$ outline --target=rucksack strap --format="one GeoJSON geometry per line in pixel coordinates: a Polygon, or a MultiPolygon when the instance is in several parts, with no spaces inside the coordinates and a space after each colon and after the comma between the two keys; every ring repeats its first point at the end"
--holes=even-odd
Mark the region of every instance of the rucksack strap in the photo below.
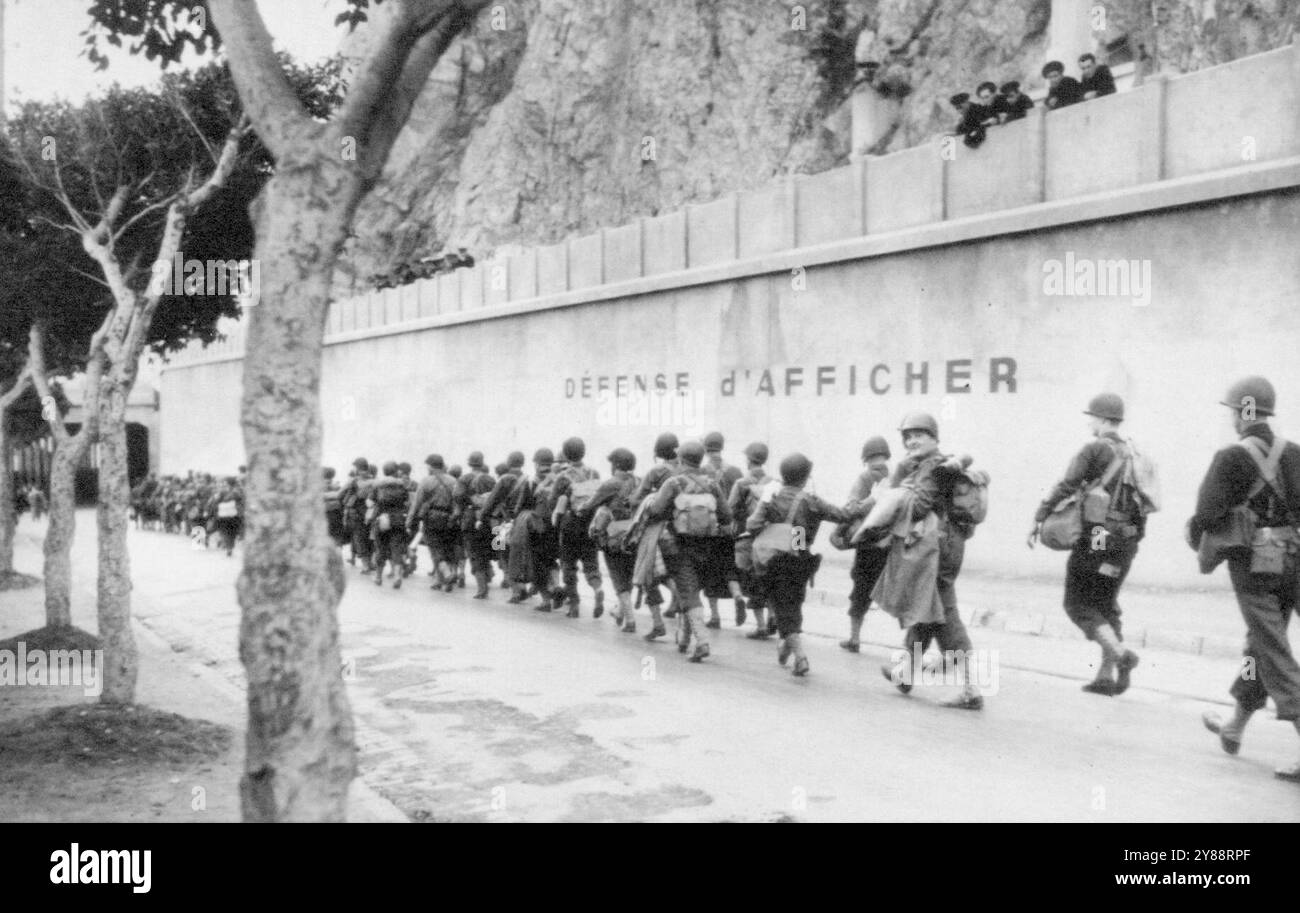
{"type": "Polygon", "coordinates": [[[1277,496],[1288,516],[1290,516],[1290,507],[1285,493],[1279,485],[1278,472],[1282,453],[1287,443],[1280,435],[1276,435],[1272,447],[1265,452],[1265,445],[1261,439],[1254,437],[1249,437],[1238,443],[1250,456],[1255,463],[1260,473],[1247,496],[1247,500],[1253,499],[1267,486],[1271,488],[1277,496]]]}
{"type": "Polygon", "coordinates": [[[806,493],[801,491],[797,494],[793,500],[785,521],[786,524],[793,525],[794,519],[800,504],[806,499],[806,493]]]}

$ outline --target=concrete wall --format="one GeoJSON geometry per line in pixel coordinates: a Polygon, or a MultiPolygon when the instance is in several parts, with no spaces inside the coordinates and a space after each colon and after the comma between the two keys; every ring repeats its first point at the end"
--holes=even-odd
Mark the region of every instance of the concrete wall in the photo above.
{"type": "MultiPolygon", "coordinates": [[[[724,431],[733,462],[749,440],[768,440],[776,462],[795,448],[810,454],[817,491],[840,500],[852,481],[862,440],[879,432],[898,448],[897,422],[905,411],[922,408],[937,414],[944,448],[971,453],[993,473],[991,517],[970,544],[969,562],[1008,573],[1059,573],[1062,559],[1021,545],[1035,505],[1086,438],[1084,404],[1100,390],[1123,394],[1131,417],[1125,427],[1161,466],[1167,505],[1154,519],[1133,578],[1182,585],[1199,583],[1180,531],[1213,450],[1230,440],[1227,412],[1216,404],[1230,380],[1248,373],[1268,374],[1281,392],[1280,430],[1300,437],[1300,364],[1293,352],[1300,330],[1300,264],[1294,249],[1300,230],[1300,188],[1287,190],[1211,201],[1197,206],[993,236],[961,244],[925,246],[809,266],[801,289],[782,270],[474,322],[378,335],[326,346],[322,388],[325,463],[342,468],[357,455],[418,461],[431,450],[461,462],[471,449],[482,449],[493,463],[515,448],[557,447],[568,434],[582,434],[600,469],[610,448],[629,445],[646,469],[654,436],[666,427],[686,436],[724,431]],[[1137,260],[1134,275],[1148,279],[1120,294],[1083,294],[1081,263],[1137,260]],[[630,392],[663,390],[649,399],[647,414],[629,413],[630,392]],[[1066,268],[1079,282],[1053,287],[1047,280],[1066,268]]],[[[170,368],[163,375],[163,470],[229,470],[243,460],[238,414],[239,361],[170,368]]]]}

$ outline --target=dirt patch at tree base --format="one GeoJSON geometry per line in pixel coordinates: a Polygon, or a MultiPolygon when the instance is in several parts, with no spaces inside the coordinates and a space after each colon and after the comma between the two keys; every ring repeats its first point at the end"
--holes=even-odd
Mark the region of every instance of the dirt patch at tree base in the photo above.
{"type": "Polygon", "coordinates": [[[35,650],[50,651],[62,650],[93,651],[100,649],[100,643],[97,637],[75,626],[44,626],[0,641],[0,651],[7,650],[16,654],[21,643],[29,656],[35,650]]]}
{"type": "MultiPolygon", "coordinates": [[[[15,718],[10,711],[0,723],[0,753],[6,821],[54,821],[58,822],[239,821],[238,800],[232,785],[239,778],[238,735],[230,727],[137,705],[112,706],[86,700],[15,718]]],[[[76,688],[11,689],[36,695],[33,702],[46,703],[61,691],[63,700],[81,696],[76,688]]]]}

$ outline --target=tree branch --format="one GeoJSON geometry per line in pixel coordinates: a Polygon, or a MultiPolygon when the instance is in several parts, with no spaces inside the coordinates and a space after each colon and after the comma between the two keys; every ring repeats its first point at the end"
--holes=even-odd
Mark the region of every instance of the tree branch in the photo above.
{"type": "Polygon", "coordinates": [[[254,0],[209,0],[208,6],[220,35],[243,106],[262,141],[278,161],[290,153],[296,140],[312,126],[312,122],[287,80],[274,51],[272,40],[254,0]]]}
{"type": "Polygon", "coordinates": [[[20,398],[32,381],[32,371],[30,357],[15,380],[13,385],[7,392],[0,396],[0,421],[3,421],[3,413],[20,398]]]}

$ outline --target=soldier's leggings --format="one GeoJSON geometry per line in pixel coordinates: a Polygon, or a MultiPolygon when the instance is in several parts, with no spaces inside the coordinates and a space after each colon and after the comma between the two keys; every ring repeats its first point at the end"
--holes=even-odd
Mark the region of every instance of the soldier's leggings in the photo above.
{"type": "Polygon", "coordinates": [[[406,530],[396,522],[387,532],[376,528],[375,535],[375,564],[378,571],[382,572],[385,562],[390,560],[394,566],[400,570],[404,567],[407,544],[406,530]]]}
{"type": "Polygon", "coordinates": [[[871,605],[871,594],[886,564],[889,554],[889,549],[878,548],[873,545],[867,545],[855,549],[854,561],[851,572],[853,584],[850,599],[849,616],[853,618],[863,618],[871,605]]]}
{"type": "Polygon", "coordinates": [[[1282,575],[1251,574],[1249,557],[1230,558],[1228,563],[1230,576],[1239,606],[1247,627],[1247,634],[1242,666],[1229,691],[1242,709],[1250,711],[1263,709],[1268,697],[1272,698],[1277,708],[1277,719],[1293,721],[1300,718],[1300,667],[1292,654],[1287,632],[1288,623],[1300,600],[1300,562],[1294,554],[1288,554],[1282,575]]]}
{"type": "Polygon", "coordinates": [[[369,560],[373,554],[373,543],[370,537],[370,528],[361,520],[354,520],[351,533],[351,549],[353,557],[369,560]]]}
{"type": "Polygon", "coordinates": [[[482,529],[467,530],[463,532],[463,538],[468,548],[471,570],[472,574],[484,574],[490,581],[493,575],[492,563],[493,555],[493,532],[486,526],[482,529]]]}
{"type": "Polygon", "coordinates": [[[581,561],[583,574],[589,586],[599,592],[602,582],[597,546],[584,531],[566,527],[559,537],[559,557],[566,597],[571,601],[578,600],[577,581],[578,574],[577,565],[581,561]]]}
{"type": "Polygon", "coordinates": [[[1098,626],[1107,625],[1113,628],[1118,638],[1122,640],[1121,612],[1117,602],[1118,592],[1130,569],[1137,552],[1138,540],[1114,535],[1104,536],[1104,548],[1094,549],[1092,538],[1085,534],[1071,551],[1066,568],[1065,592],[1063,605],[1069,618],[1090,639],[1094,639],[1098,626]]]}
{"type": "Polygon", "coordinates": [[[799,554],[777,554],[772,557],[763,576],[768,602],[775,615],[779,634],[782,638],[801,633],[803,616],[802,609],[806,595],[809,578],[816,568],[816,560],[806,552],[799,554]]]}

